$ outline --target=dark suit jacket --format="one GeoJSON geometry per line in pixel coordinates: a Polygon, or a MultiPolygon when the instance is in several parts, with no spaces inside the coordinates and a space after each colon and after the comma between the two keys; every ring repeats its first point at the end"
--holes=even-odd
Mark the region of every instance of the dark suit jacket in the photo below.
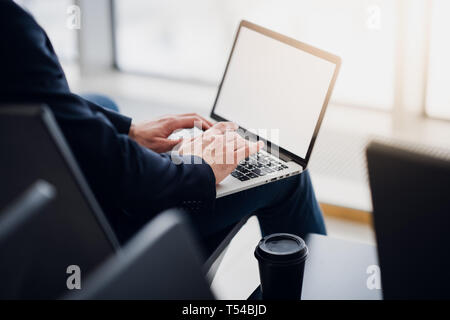
{"type": "Polygon", "coordinates": [[[51,109],[97,199],[104,210],[121,240],[126,240],[133,232],[157,213],[165,209],[187,203],[201,204],[195,214],[211,214],[215,199],[215,179],[211,167],[201,160],[201,164],[174,164],[168,155],[156,153],[139,145],[128,136],[131,119],[87,101],[75,94],[71,93],[63,71],[46,34],[31,16],[10,0],[0,0],[0,104],[15,103],[46,103],[51,109]]]}

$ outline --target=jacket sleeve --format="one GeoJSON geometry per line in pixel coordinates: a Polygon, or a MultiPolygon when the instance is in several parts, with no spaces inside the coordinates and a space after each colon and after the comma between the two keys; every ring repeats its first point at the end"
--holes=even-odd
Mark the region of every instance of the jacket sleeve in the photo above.
{"type": "Polygon", "coordinates": [[[109,110],[89,101],[85,101],[93,112],[98,112],[104,114],[107,119],[113,124],[118,132],[119,133],[124,134],[128,134],[131,125],[132,119],[119,113],[112,110],[109,110]]]}
{"type": "Polygon", "coordinates": [[[183,163],[173,162],[169,155],[156,153],[139,145],[127,135],[131,119],[89,104],[89,102],[70,92],[65,76],[47,36],[30,15],[17,6],[13,1],[0,1],[0,30],[1,34],[0,57],[0,103],[46,103],[52,111],[69,145],[96,197],[107,214],[122,209],[129,215],[144,217],[144,220],[165,209],[177,206],[186,201],[199,201],[204,204],[202,212],[211,212],[215,199],[215,179],[211,167],[201,159],[185,158],[183,163]]]}
{"type": "Polygon", "coordinates": [[[105,207],[113,205],[117,208],[121,208],[133,215],[152,215],[165,209],[180,205],[185,201],[197,201],[202,202],[205,211],[211,211],[214,205],[215,193],[215,179],[211,167],[201,159],[193,157],[185,157],[181,159],[172,159],[170,155],[156,153],[139,145],[125,134],[118,133],[115,126],[111,124],[103,113],[85,115],[81,114],[61,114],[57,112],[56,117],[77,159],[97,197],[105,201],[105,207]]]}

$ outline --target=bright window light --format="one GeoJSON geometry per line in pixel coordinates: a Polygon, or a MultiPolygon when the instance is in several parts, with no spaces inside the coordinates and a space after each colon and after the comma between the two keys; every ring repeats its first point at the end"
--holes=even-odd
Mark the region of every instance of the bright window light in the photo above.
{"type": "Polygon", "coordinates": [[[341,56],[343,60],[342,69],[333,96],[334,103],[384,109],[391,109],[394,98],[394,69],[396,45],[396,16],[397,0],[314,0],[232,0],[222,1],[200,0],[181,1],[173,0],[160,1],[154,0],[115,0],[116,56],[119,68],[123,70],[146,73],[185,80],[195,80],[217,85],[222,76],[236,29],[242,18],[290,36],[341,56]]]}
{"type": "Polygon", "coordinates": [[[448,31],[450,27],[450,21],[448,18],[448,12],[450,12],[450,1],[446,0],[433,0],[432,16],[429,62],[428,80],[426,106],[427,114],[433,117],[450,119],[450,92],[449,88],[450,62],[450,44],[448,40],[448,31]]]}
{"type": "Polygon", "coordinates": [[[68,8],[75,2],[72,0],[16,0],[15,2],[20,5],[32,14],[37,21],[47,33],[60,60],[64,63],[75,63],[78,57],[77,32],[75,29],[71,29],[67,27],[67,20],[69,17],[68,8]]]}

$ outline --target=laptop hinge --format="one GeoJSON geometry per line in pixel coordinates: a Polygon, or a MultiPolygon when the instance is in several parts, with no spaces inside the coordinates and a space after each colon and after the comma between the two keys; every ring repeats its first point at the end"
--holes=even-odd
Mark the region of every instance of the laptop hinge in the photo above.
{"type": "Polygon", "coordinates": [[[279,153],[279,158],[284,161],[286,162],[293,161],[293,159],[289,156],[287,155],[282,152],[279,153]]]}
{"type": "MultiPolygon", "coordinates": [[[[281,150],[280,150],[278,155],[277,156],[282,160],[286,162],[292,161],[302,166],[303,170],[307,169],[306,168],[306,163],[303,161],[298,160],[300,159],[296,159],[290,156],[286,153],[281,150]]],[[[270,153],[270,149],[266,151],[270,153]]]]}

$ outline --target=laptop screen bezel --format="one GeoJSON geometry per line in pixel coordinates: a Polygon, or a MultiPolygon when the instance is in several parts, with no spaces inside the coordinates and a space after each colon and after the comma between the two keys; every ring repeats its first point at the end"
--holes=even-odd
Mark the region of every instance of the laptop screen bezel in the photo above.
{"type": "Polygon", "coordinates": [[[341,64],[341,58],[335,55],[281,34],[244,20],[242,20],[239,25],[222,79],[219,85],[218,90],[210,116],[213,119],[217,121],[231,121],[230,119],[226,119],[215,112],[215,109],[220,96],[223,83],[226,76],[239,34],[242,27],[244,27],[262,34],[268,37],[293,47],[311,54],[317,57],[328,61],[335,64],[335,68],[332,79],[330,82],[325,99],[310,142],[305,159],[253,133],[249,132],[244,128],[239,128],[245,131],[247,136],[251,139],[258,139],[265,142],[267,150],[276,149],[274,150],[279,150],[280,154],[288,157],[300,165],[305,169],[308,163],[321,125],[334,87],[341,64]]]}

